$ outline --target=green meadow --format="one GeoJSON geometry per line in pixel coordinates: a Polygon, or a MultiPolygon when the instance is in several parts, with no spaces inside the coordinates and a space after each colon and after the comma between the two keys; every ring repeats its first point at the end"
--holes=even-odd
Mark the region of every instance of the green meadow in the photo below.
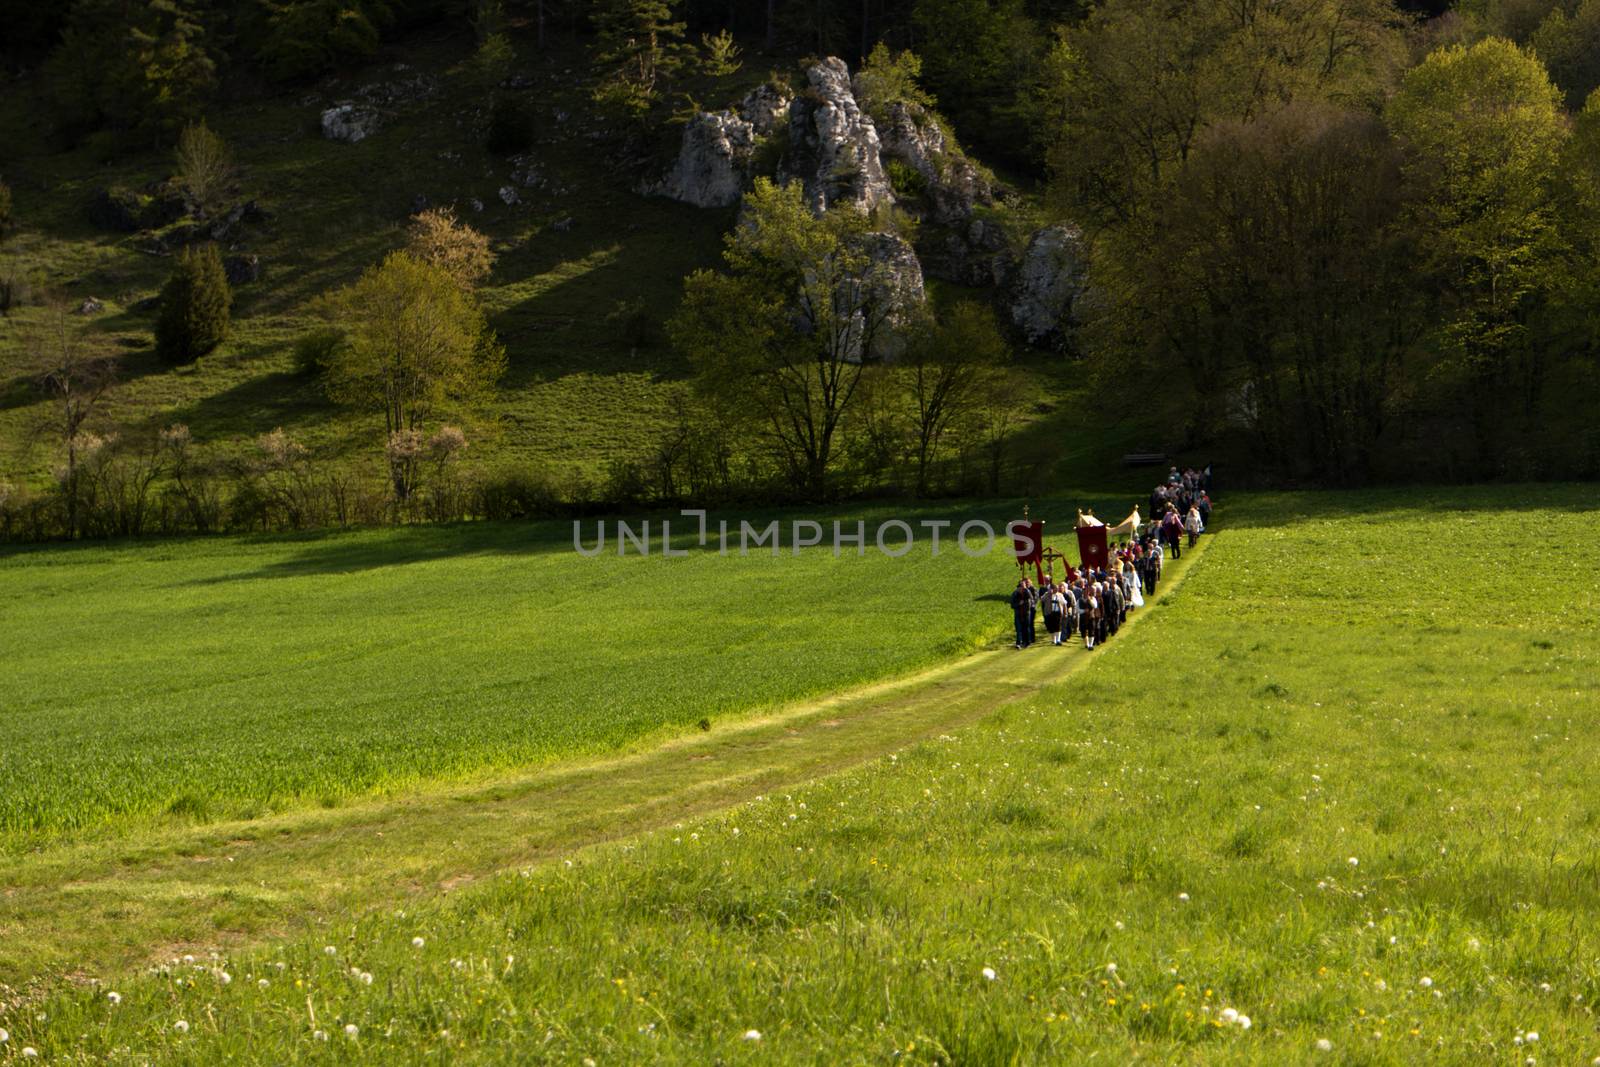
{"type": "MultiPolygon", "coordinates": [[[[780,520],[785,546],[777,558],[765,547],[739,556],[735,516],[729,556],[698,547],[694,518],[648,517],[651,556],[618,555],[614,525],[599,557],[574,552],[572,523],[400,528],[298,538],[216,539],[11,551],[0,556],[0,796],[0,851],[135,826],[256,817],[300,805],[336,805],[353,797],[595,752],[904,672],[976,647],[1010,623],[997,597],[1013,570],[1003,555],[972,561],[947,543],[935,557],[925,537],[904,559],[823,548],[791,553],[791,515],[750,518],[757,529],[780,520]],[[660,556],[663,518],[684,558],[660,556]]],[[[869,540],[886,511],[843,519],[847,533],[866,520],[869,540]]],[[[582,523],[584,545],[595,550],[596,520],[582,523]]],[[[983,512],[999,529],[1007,512],[989,505],[983,512]]]]}
{"type": "MultiPolygon", "coordinates": [[[[369,908],[321,909],[248,947],[154,946],[149,970],[96,974],[0,1011],[8,1058],[25,1046],[60,1062],[955,1063],[1588,1063],[1600,1055],[1600,795],[1593,778],[1600,761],[1600,588],[1581,551],[1597,513],[1587,486],[1248,496],[1232,500],[1202,552],[1129,629],[1100,651],[982,651],[960,670],[1046,670],[1056,679],[1005,701],[943,732],[842,770],[607,841],[605,833],[452,892],[369,908]]],[[[952,558],[937,595],[882,563],[860,587],[880,586],[876,671],[891,668],[883,648],[917,639],[926,610],[952,611],[942,640],[992,627],[1000,605],[970,599],[998,585],[993,565],[952,558]]],[[[841,609],[810,638],[836,651],[877,631],[847,617],[872,613],[819,577],[858,562],[775,560],[761,578],[805,591],[796,618],[841,609]]],[[[681,658],[694,663],[696,611],[727,610],[722,559],[706,559],[703,580],[678,582],[681,658]]],[[[405,655],[428,687],[453,684],[434,647],[413,643],[405,655]]],[[[278,625],[326,610],[305,588],[277,603],[278,625]]],[[[70,592],[42,554],[22,570],[39,591],[70,592]]],[[[679,718],[693,721],[691,683],[669,674],[679,718]]],[[[505,581],[488,550],[455,561],[488,567],[479,589],[505,581]]],[[[179,568],[207,577],[204,547],[139,549],[194,554],[179,568]]],[[[344,581],[383,583],[382,568],[349,569],[344,581]]],[[[463,622],[462,652],[494,627],[463,622]]],[[[170,600],[184,594],[150,588],[123,602],[170,600]]],[[[666,561],[636,562],[638,583],[666,561]]],[[[751,666],[751,685],[778,665],[751,666]]]]}

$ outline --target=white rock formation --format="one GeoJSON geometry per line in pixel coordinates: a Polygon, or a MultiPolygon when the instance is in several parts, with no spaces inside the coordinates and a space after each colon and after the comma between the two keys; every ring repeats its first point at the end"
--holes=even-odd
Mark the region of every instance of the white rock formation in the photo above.
{"type": "Polygon", "coordinates": [[[375,110],[350,103],[340,103],[321,112],[321,130],[325,138],[348,143],[356,143],[376,132],[381,124],[378,114],[375,110]]]}
{"type": "Polygon", "coordinates": [[[1086,256],[1080,232],[1073,226],[1057,225],[1041,229],[1032,236],[1017,268],[1011,306],[1012,319],[1032,345],[1060,339],[1071,325],[1073,305],[1083,291],[1086,256]]]}
{"type": "Polygon", "coordinates": [[[871,118],[862,111],[853,95],[848,68],[842,59],[833,56],[816,63],[805,71],[812,92],[800,95],[789,107],[790,175],[803,183],[806,202],[817,214],[840,204],[851,204],[865,211],[894,202],[894,195],[883,167],[879,137],[871,118]]]}

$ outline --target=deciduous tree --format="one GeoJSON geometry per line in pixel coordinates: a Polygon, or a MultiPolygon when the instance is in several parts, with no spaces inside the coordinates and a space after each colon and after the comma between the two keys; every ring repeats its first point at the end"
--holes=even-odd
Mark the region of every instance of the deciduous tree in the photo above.
{"type": "Polygon", "coordinates": [[[798,182],[782,188],[760,178],[745,200],[743,220],[725,240],[725,272],[699,270],[686,281],[684,302],[669,324],[670,337],[694,364],[701,391],[711,399],[722,418],[741,425],[772,448],[797,490],[816,499],[827,495],[845,423],[864,367],[896,311],[891,292],[873,280],[873,264],[860,243],[870,225],[862,214],[840,207],[817,218],[803,205],[798,182]]]}
{"type": "Polygon", "coordinates": [[[324,311],[346,331],[345,343],[331,354],[327,380],[330,394],[337,401],[381,412],[385,421],[385,439],[397,496],[404,500],[412,483],[410,457],[390,449],[398,434],[420,435],[430,421],[446,407],[483,401],[505,370],[505,353],[474,299],[445,268],[421,261],[406,252],[395,252],[327,301],[324,311]]]}

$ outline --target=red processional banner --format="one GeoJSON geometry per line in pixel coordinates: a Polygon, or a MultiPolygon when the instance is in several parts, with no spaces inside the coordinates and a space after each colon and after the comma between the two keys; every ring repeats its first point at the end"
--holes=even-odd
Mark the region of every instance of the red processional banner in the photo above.
{"type": "Polygon", "coordinates": [[[1107,569],[1109,562],[1108,530],[1104,525],[1087,525],[1076,527],[1080,557],[1084,568],[1107,569]]]}
{"type": "Polygon", "coordinates": [[[1019,564],[1034,563],[1041,563],[1044,544],[1043,522],[1018,520],[1011,523],[1008,528],[1013,541],[1013,553],[1019,564]]]}

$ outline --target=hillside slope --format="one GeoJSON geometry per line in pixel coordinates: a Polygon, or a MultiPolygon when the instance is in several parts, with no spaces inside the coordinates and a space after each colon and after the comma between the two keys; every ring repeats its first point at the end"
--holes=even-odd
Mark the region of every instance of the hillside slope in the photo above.
{"type": "MultiPolygon", "coordinates": [[[[523,155],[502,159],[483,147],[487,110],[468,64],[473,43],[465,33],[441,40],[411,40],[391,46],[382,61],[315,86],[215,109],[207,119],[229,144],[239,168],[239,199],[259,207],[225,235],[226,253],[259,256],[262,279],[235,287],[234,333],[220,349],[188,368],[167,368],[151,348],[155,296],[166,276],[180,221],[155,232],[116,233],[90,222],[90,205],[101,189],[146,189],[174,170],[166,149],[114,156],[97,139],[68,153],[49,153],[25,93],[14,94],[2,117],[14,157],[0,161],[0,172],[13,187],[20,229],[0,256],[76,306],[91,298],[104,308],[84,319],[122,354],[120,380],[102,409],[101,425],[136,434],[183,422],[200,442],[245,453],[256,436],[281,426],[324,457],[358,457],[376,468],[383,433],[373,416],[334,407],[314,378],[296,370],[291,346],[318,321],[311,303],[400,245],[408,217],[422,204],[453,205],[466,222],[490,235],[499,260],[481,295],[509,355],[509,370],[489,409],[464,413],[473,463],[535,465],[565,477],[599,477],[609,461],[636,459],[674,423],[674,399],[686,387],[689,367],[664,339],[660,325],[677,304],[687,273],[717,263],[733,208],[698,208],[637,192],[641,174],[661,173],[679,128],[659,130],[661,156],[649,163],[592,106],[582,48],[522,49],[509,82],[535,118],[535,145],[523,155]],[[355,144],[328,140],[318,126],[322,110],[346,99],[373,106],[382,120],[378,130],[355,144]]],[[[27,306],[0,320],[0,473],[37,481],[56,462],[56,446],[41,426],[52,415],[24,349],[24,334],[41,312],[27,306]]],[[[1021,349],[1030,418],[1048,413],[1082,390],[1060,358],[1021,349]]],[[[773,69],[793,72],[795,59],[773,60],[697,86],[710,106],[733,100],[773,69]]],[[[959,289],[933,285],[935,301],[959,289]]]]}

